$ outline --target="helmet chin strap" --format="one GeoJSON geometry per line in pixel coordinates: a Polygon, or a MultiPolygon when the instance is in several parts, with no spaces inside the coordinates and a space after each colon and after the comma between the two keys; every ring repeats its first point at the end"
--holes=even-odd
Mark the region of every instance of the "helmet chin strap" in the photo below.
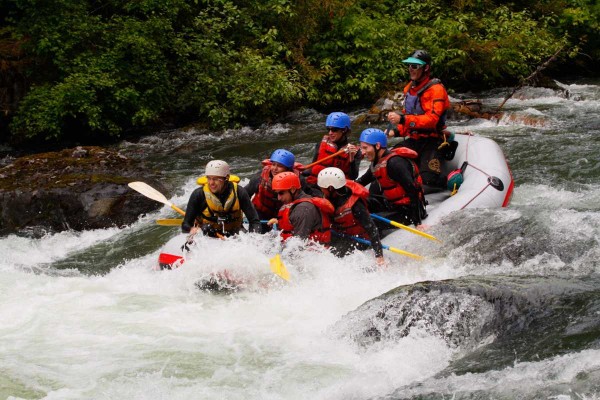
{"type": "Polygon", "coordinates": [[[375,147],[375,155],[374,159],[373,164],[377,164],[380,158],[379,153],[383,148],[381,147],[380,146],[378,150],[376,146],[375,147]]]}

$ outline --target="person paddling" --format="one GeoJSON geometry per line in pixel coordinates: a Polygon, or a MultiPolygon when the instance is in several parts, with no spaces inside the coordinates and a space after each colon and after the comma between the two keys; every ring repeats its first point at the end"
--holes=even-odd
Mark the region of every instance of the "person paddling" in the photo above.
{"type": "Polygon", "coordinates": [[[349,116],[342,112],[334,112],[329,114],[326,120],[326,128],[328,132],[316,146],[315,154],[313,158],[313,163],[323,159],[323,161],[302,173],[307,176],[307,181],[309,185],[317,186],[317,178],[320,171],[327,167],[336,167],[342,170],[348,179],[357,179],[359,171],[359,165],[362,158],[359,147],[348,142],[348,137],[351,131],[351,121],[349,116]],[[337,153],[335,157],[329,157],[337,153]],[[340,150],[346,150],[340,153],[340,150]]]}
{"type": "MultiPolygon", "coordinates": [[[[369,189],[368,208],[371,213],[381,213],[381,215],[406,225],[412,224],[416,225],[420,224],[422,219],[426,217],[425,206],[425,201],[422,188],[422,180],[417,166],[413,160],[418,156],[415,151],[407,148],[387,149],[387,135],[379,129],[369,128],[362,132],[359,139],[362,151],[371,163],[369,168],[356,182],[364,186],[371,184],[369,189]]],[[[376,223],[381,233],[389,227],[381,224],[378,220],[376,223]]]]}
{"type": "MultiPolygon", "coordinates": [[[[278,198],[272,188],[272,178],[282,172],[292,172],[299,176],[303,190],[308,193],[313,194],[306,186],[306,181],[300,174],[299,168],[300,164],[296,163],[294,154],[285,149],[276,149],[271,155],[269,159],[262,161],[263,170],[251,177],[248,184],[244,187],[250,196],[261,220],[268,220],[276,217],[280,208],[284,204],[278,198]]],[[[266,233],[272,229],[268,224],[262,224],[262,233],[266,233]]]]}
{"type": "Polygon", "coordinates": [[[250,232],[260,232],[261,227],[260,220],[247,192],[243,187],[238,186],[236,182],[230,181],[230,167],[224,160],[212,160],[206,165],[205,176],[198,180],[207,183],[193,191],[188,202],[182,226],[182,232],[194,234],[201,230],[206,236],[217,237],[226,237],[239,233],[242,228],[243,214],[248,219],[250,232]]]}
{"type": "Polygon", "coordinates": [[[299,177],[292,172],[284,172],[277,175],[273,178],[272,187],[277,194],[278,198],[283,204],[278,213],[278,218],[269,220],[269,225],[278,224],[282,240],[284,241],[294,236],[303,239],[309,239],[319,243],[327,245],[331,240],[331,219],[334,209],[332,204],[327,200],[323,198],[311,196],[302,191],[299,177]]]}
{"type": "Polygon", "coordinates": [[[329,200],[335,208],[332,225],[332,229],[335,231],[332,240],[332,249],[342,256],[352,248],[365,249],[369,247],[343,236],[352,236],[370,240],[374,251],[378,266],[385,265],[382,246],[378,230],[367,208],[367,199],[370,193],[365,187],[353,181],[346,179],[344,174],[339,168],[329,167],[321,171],[318,176],[318,185],[323,192],[325,198],[329,200]],[[336,236],[335,233],[341,234],[336,236]]]}

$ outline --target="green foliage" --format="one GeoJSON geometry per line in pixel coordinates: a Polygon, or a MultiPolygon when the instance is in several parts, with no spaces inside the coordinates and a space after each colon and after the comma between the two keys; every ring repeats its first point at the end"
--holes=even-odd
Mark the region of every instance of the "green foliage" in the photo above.
{"type": "Polygon", "coordinates": [[[600,50],[600,6],[592,0],[544,0],[504,2],[492,0],[383,0],[94,0],[0,0],[0,30],[22,44],[29,88],[9,126],[14,137],[59,141],[67,137],[118,136],[128,130],[152,126],[167,118],[185,117],[205,121],[214,127],[236,126],[275,117],[300,104],[322,107],[339,107],[358,102],[370,102],[384,89],[397,87],[409,77],[401,61],[416,48],[425,48],[434,56],[434,73],[452,89],[480,89],[496,85],[514,85],[564,45],[561,63],[569,63],[568,56],[593,67],[600,50]]]}

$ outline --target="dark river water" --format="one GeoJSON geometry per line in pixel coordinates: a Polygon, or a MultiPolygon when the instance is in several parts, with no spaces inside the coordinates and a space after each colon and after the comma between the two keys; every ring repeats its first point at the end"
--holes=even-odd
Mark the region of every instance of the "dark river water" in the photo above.
{"type": "MultiPolygon", "coordinates": [[[[372,272],[373,254],[357,252],[341,259],[319,249],[304,252],[299,244],[289,246],[282,255],[293,278],[291,284],[282,284],[269,272],[269,259],[280,249],[275,236],[246,235],[227,242],[202,239],[195,250],[198,255],[176,271],[153,272],[160,247],[178,232],[176,228],[155,225],[156,219],[178,217],[168,206],[126,228],[54,234],[38,239],[10,236],[0,238],[0,398],[31,399],[443,399],[600,399],[600,116],[600,81],[558,83],[563,90],[523,88],[505,105],[506,116],[498,123],[485,120],[451,120],[450,130],[467,131],[496,140],[504,152],[516,181],[512,202],[506,209],[458,210],[429,232],[442,239],[441,244],[415,238],[403,244],[407,250],[426,256],[426,261],[395,260],[386,271],[372,272]],[[246,290],[224,295],[197,290],[195,282],[225,267],[258,281],[246,290]]],[[[226,159],[245,183],[274,149],[284,147],[295,153],[299,162],[310,163],[315,144],[324,133],[325,115],[307,109],[291,116],[288,123],[220,132],[190,129],[166,132],[118,145],[126,154],[144,159],[149,167],[163,171],[164,181],[176,189],[167,196],[176,204],[184,206],[208,160],[226,159]]],[[[509,89],[477,94],[489,107],[499,104],[509,89]]],[[[353,125],[353,140],[366,127],[353,125]]],[[[353,110],[353,119],[366,110],[353,110]]]]}

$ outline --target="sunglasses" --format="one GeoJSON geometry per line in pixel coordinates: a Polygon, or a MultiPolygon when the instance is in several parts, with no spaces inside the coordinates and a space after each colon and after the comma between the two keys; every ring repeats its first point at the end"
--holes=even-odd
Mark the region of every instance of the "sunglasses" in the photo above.
{"type": "Polygon", "coordinates": [[[424,66],[420,64],[416,64],[412,63],[410,64],[408,64],[408,68],[413,70],[417,70],[421,68],[422,67],[424,66]]]}
{"type": "Polygon", "coordinates": [[[331,127],[327,127],[328,131],[330,131],[336,133],[343,132],[344,130],[344,128],[331,127]]]}

